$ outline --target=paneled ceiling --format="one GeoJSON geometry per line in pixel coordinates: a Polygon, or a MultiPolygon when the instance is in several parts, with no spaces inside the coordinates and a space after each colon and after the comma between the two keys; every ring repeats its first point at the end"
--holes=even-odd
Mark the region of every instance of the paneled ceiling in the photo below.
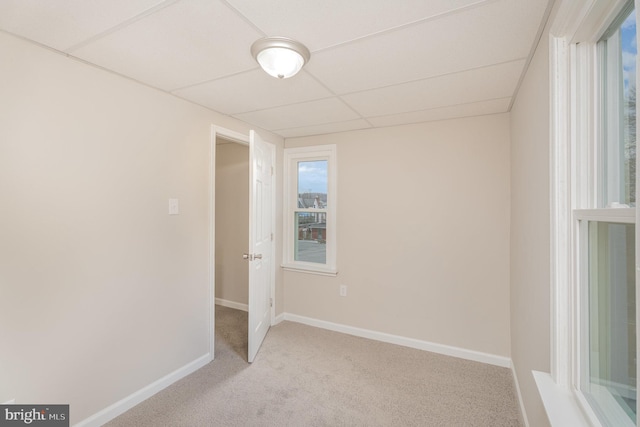
{"type": "Polygon", "coordinates": [[[504,112],[509,109],[545,22],[549,0],[70,0],[0,0],[0,29],[38,43],[283,136],[292,137],[504,112]],[[299,40],[311,50],[311,59],[301,73],[289,79],[279,80],[269,76],[260,69],[250,53],[250,45],[264,36],[283,36],[299,40]]]}

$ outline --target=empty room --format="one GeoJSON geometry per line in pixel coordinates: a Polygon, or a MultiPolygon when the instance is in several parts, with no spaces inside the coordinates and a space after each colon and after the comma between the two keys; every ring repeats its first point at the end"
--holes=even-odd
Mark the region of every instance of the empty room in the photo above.
{"type": "Polygon", "coordinates": [[[637,372],[636,249],[636,10],[634,0],[94,0],[0,0],[0,425],[147,426],[344,425],[489,426],[637,426],[637,372]]]}

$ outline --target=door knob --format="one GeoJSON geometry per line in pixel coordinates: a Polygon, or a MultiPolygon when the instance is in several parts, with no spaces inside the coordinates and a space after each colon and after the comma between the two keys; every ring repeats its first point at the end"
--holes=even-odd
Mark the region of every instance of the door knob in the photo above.
{"type": "Polygon", "coordinates": [[[249,260],[249,261],[253,260],[253,255],[245,253],[243,255],[243,259],[245,260],[249,260]]]}
{"type": "Polygon", "coordinates": [[[262,254],[256,254],[252,257],[255,259],[262,259],[262,254]]]}

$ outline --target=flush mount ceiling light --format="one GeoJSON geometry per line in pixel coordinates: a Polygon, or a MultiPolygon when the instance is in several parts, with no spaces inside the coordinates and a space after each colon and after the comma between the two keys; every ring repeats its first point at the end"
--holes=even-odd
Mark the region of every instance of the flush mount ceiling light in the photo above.
{"type": "Polygon", "coordinates": [[[251,52],[253,56],[267,74],[280,79],[292,77],[300,71],[300,70],[310,58],[310,51],[301,43],[291,39],[283,37],[268,37],[255,41],[251,47],[251,52]]]}

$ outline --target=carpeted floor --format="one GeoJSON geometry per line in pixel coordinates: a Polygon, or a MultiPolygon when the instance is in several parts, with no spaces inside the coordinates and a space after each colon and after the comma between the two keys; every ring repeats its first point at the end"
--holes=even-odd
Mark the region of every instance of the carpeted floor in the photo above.
{"type": "Polygon", "coordinates": [[[511,373],[508,369],[355,337],[286,321],[271,328],[254,363],[247,364],[247,313],[216,305],[216,359],[208,365],[164,390],[107,424],[111,427],[122,426],[434,426],[520,426],[518,405],[511,373]]]}

